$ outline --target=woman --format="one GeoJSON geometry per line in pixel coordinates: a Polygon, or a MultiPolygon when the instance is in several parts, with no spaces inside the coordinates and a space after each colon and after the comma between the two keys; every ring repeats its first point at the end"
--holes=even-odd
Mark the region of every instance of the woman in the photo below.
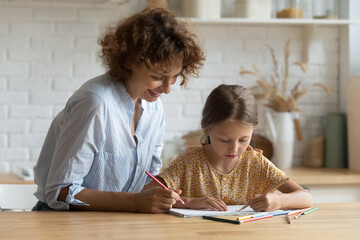
{"type": "Polygon", "coordinates": [[[198,72],[205,59],[204,54],[198,43],[196,36],[187,30],[185,23],[176,20],[174,14],[163,9],[146,9],[108,28],[98,41],[101,47],[100,58],[108,71],[104,74],[88,81],[70,97],[65,107],[55,118],[52,123],[46,138],[36,166],[35,179],[38,189],[35,194],[39,201],[33,210],[67,210],[71,209],[82,210],[127,211],[158,213],[166,212],[179,198],[180,191],[158,188],[141,190],[150,180],[144,172],[148,171],[154,175],[158,173],[161,167],[160,155],[163,147],[162,140],[165,129],[165,122],[162,103],[159,98],[163,93],[168,94],[178,77],[182,77],[180,85],[185,85],[190,75],[198,78],[198,72]]]}

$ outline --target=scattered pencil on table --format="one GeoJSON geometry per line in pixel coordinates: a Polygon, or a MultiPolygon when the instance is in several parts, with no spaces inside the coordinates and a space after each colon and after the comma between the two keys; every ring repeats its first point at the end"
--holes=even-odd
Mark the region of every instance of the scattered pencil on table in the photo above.
{"type": "Polygon", "coordinates": [[[245,215],[247,216],[238,217],[237,220],[239,221],[249,219],[253,217],[253,215],[245,215]]]}
{"type": "Polygon", "coordinates": [[[304,209],[294,210],[288,213],[290,216],[293,215],[295,215],[301,212],[306,211],[312,209],[310,208],[306,208],[304,209]]]}
{"type": "Polygon", "coordinates": [[[272,215],[266,215],[264,216],[258,217],[242,220],[238,222],[243,223],[251,222],[263,219],[271,218],[274,216],[272,215]]]}
{"type": "Polygon", "coordinates": [[[259,213],[251,215],[252,218],[255,218],[264,216],[270,214],[267,212],[263,212],[259,213]]]}
{"type": "Polygon", "coordinates": [[[304,212],[305,215],[310,213],[319,209],[319,207],[315,207],[309,210],[305,211],[304,212]]]}
{"type": "Polygon", "coordinates": [[[292,212],[289,210],[279,210],[275,211],[268,213],[274,216],[284,215],[290,213],[288,212],[292,212]]]}
{"type": "MultiPolygon", "coordinates": [[[[163,184],[155,177],[150,173],[147,171],[145,171],[146,174],[155,181],[162,187],[165,189],[169,189],[163,184]]],[[[183,204],[185,204],[185,203],[180,197],[179,201],[183,204]]]]}
{"type": "Polygon", "coordinates": [[[214,217],[208,216],[203,216],[203,219],[215,221],[227,223],[236,224],[240,224],[240,221],[227,219],[223,218],[214,217]]]}
{"type": "Polygon", "coordinates": [[[294,218],[296,219],[300,217],[300,216],[304,214],[304,211],[302,211],[296,215],[295,216],[294,218]]]}
{"type": "Polygon", "coordinates": [[[292,223],[290,217],[290,215],[288,214],[286,214],[286,219],[288,224],[291,224],[292,223]]]}

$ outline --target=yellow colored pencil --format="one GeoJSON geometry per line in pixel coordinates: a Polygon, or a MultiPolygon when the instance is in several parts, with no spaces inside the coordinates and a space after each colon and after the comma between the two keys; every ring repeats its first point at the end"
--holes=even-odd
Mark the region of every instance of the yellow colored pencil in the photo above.
{"type": "Polygon", "coordinates": [[[239,221],[252,218],[252,215],[245,215],[247,216],[238,217],[237,220],[239,221]]]}

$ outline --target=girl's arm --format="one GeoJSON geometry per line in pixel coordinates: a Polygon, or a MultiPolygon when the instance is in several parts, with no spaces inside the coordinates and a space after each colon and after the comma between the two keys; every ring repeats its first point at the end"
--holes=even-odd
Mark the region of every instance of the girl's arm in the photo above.
{"type": "Polygon", "coordinates": [[[248,201],[251,207],[256,211],[272,211],[280,209],[299,209],[304,208],[311,207],[312,203],[312,197],[310,193],[302,188],[302,187],[295,182],[290,179],[285,183],[277,189],[282,193],[269,193],[264,196],[259,197],[260,194],[255,196],[255,197],[248,201]]]}

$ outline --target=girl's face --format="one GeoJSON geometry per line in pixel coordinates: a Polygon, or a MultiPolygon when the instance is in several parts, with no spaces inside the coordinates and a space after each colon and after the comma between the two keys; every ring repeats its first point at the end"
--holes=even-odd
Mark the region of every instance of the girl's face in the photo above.
{"type": "Polygon", "coordinates": [[[124,83],[127,90],[130,95],[135,101],[139,98],[143,99],[149,102],[156,101],[163,93],[167,94],[171,91],[170,87],[176,82],[177,78],[180,73],[182,69],[182,63],[168,72],[160,72],[155,70],[149,69],[143,64],[135,64],[130,67],[132,72],[132,76],[124,83]]]}
{"type": "Polygon", "coordinates": [[[208,145],[215,159],[226,161],[233,160],[237,160],[239,156],[246,150],[250,142],[254,127],[250,125],[245,124],[239,121],[230,119],[213,125],[209,127],[204,130],[206,136],[210,137],[211,144],[208,145]]]}

